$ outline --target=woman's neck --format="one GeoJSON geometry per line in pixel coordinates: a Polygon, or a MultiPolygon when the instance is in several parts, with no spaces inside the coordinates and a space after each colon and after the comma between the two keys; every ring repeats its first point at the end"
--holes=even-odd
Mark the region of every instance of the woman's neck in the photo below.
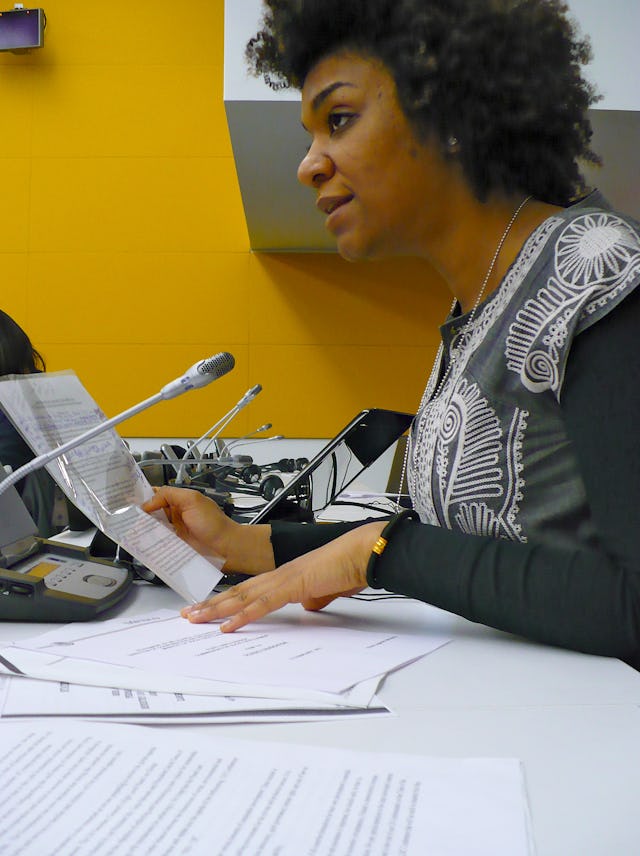
{"type": "Polygon", "coordinates": [[[560,209],[554,206],[531,199],[522,204],[527,197],[520,195],[508,198],[494,197],[482,204],[473,198],[450,198],[442,221],[446,226],[429,249],[427,255],[443,277],[465,313],[471,311],[481,296],[482,301],[495,290],[516,258],[529,235],[546,219],[560,209]]]}

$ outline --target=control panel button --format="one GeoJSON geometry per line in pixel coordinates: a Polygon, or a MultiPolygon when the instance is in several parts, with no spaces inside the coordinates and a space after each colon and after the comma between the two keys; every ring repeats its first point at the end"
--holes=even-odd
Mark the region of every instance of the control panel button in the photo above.
{"type": "Polygon", "coordinates": [[[111,587],[115,586],[117,581],[113,578],[95,574],[90,574],[83,576],[83,581],[90,584],[106,587],[111,587]]]}

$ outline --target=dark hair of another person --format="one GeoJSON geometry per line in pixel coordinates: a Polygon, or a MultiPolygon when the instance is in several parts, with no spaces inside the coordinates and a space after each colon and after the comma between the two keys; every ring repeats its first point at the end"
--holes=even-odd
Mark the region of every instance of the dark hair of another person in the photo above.
{"type": "Polygon", "coordinates": [[[23,374],[46,370],[44,359],[32,345],[28,336],[16,322],[4,311],[0,310],[0,376],[10,374],[23,374]]]}
{"type": "Polygon", "coordinates": [[[446,155],[450,138],[456,139],[455,154],[476,197],[483,202],[492,191],[529,194],[548,203],[566,205],[586,192],[578,161],[601,162],[590,146],[592,132],[586,109],[599,98],[580,70],[591,58],[589,40],[578,36],[565,4],[556,0],[263,0],[266,8],[261,31],[247,44],[246,57],[254,74],[263,75],[269,86],[301,88],[309,71],[320,59],[346,50],[380,60],[394,78],[400,104],[421,140],[432,134],[446,155]]]}

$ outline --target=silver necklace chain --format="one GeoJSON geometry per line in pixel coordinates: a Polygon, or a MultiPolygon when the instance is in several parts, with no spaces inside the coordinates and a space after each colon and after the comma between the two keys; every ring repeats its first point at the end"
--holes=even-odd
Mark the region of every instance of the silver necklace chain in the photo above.
{"type": "MultiPolygon", "coordinates": [[[[464,333],[471,328],[473,322],[500,253],[505,242],[519,214],[532,197],[529,195],[523,199],[514,212],[500,238],[469,316],[462,327],[458,332],[458,337],[462,338],[464,333]]],[[[399,487],[396,499],[396,511],[400,510],[400,501],[405,480],[411,445],[411,429],[410,429],[405,449],[399,487]]],[[[456,358],[452,352],[447,366],[430,400],[437,398],[448,378],[456,358]]],[[[439,346],[427,384],[428,389],[436,372],[440,370],[444,349],[442,341],[439,346]]],[[[451,316],[458,301],[455,297],[448,315],[451,316]]],[[[455,354],[459,353],[458,349],[455,354]]]]}

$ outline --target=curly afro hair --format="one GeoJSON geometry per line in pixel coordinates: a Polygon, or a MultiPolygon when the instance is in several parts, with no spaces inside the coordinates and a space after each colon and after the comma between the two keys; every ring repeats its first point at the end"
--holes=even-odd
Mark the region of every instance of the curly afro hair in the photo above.
{"type": "Polygon", "coordinates": [[[580,70],[591,59],[589,40],[579,37],[564,3],[553,0],[264,0],[265,12],[261,30],[247,45],[246,56],[253,74],[262,75],[272,88],[301,88],[310,69],[323,57],[347,50],[382,61],[395,80],[399,101],[419,136],[433,135],[446,155],[450,138],[457,139],[456,153],[470,186],[481,201],[492,192],[525,193],[552,204],[567,205],[586,191],[577,161],[601,162],[590,146],[592,131],[586,110],[598,97],[580,70]]]}

